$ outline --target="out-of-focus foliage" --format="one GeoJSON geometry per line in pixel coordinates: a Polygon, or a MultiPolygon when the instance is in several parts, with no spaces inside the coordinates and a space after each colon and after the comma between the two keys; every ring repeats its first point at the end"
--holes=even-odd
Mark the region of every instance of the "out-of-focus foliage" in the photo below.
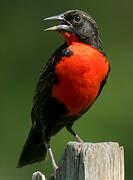
{"type": "MultiPolygon", "coordinates": [[[[0,2],[0,89],[0,161],[0,179],[3,180],[26,180],[31,179],[31,176],[34,171],[39,170],[43,172],[48,176],[51,172],[51,164],[49,158],[44,162],[30,166],[25,167],[21,169],[16,169],[17,161],[21,150],[29,131],[31,125],[30,114],[32,99],[37,80],[44,65],[51,54],[64,40],[55,32],[43,32],[43,29],[55,23],[53,22],[42,22],[43,18],[63,12],[69,9],[80,9],[85,11],[89,14],[94,17],[98,24],[105,51],[110,62],[111,67],[111,71],[108,82],[102,93],[102,94],[92,107],[81,119],[75,123],[74,128],[82,138],[85,141],[93,142],[116,141],[123,145],[125,150],[126,179],[129,180],[133,179],[132,168],[133,170],[133,139],[133,66],[133,1],[129,0],[112,0],[108,1],[104,0],[96,1],[82,1],[78,0],[56,1],[33,0],[21,1],[14,0],[12,1],[6,0],[0,2]]],[[[52,147],[57,162],[62,153],[67,142],[75,139],[63,129],[57,136],[52,138],[52,147]]]]}

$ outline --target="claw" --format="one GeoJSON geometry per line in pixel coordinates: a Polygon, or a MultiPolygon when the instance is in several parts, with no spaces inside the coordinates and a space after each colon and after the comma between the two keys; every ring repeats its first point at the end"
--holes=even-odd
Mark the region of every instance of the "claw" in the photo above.
{"type": "Polygon", "coordinates": [[[58,168],[58,166],[56,164],[53,168],[53,170],[54,172],[50,175],[55,177],[53,178],[56,178],[56,171],[58,168]]]}

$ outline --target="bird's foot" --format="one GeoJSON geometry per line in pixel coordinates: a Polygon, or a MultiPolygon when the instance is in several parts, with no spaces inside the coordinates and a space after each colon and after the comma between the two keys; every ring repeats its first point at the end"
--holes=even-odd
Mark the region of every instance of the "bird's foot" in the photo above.
{"type": "Polygon", "coordinates": [[[54,165],[53,170],[54,171],[51,175],[51,177],[57,178],[56,177],[56,171],[58,168],[58,166],[56,165],[54,165]]]}

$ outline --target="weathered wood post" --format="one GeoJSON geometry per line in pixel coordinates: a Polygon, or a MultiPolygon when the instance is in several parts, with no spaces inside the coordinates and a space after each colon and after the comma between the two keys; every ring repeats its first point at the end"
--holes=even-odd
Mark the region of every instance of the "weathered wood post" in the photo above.
{"type": "MultiPolygon", "coordinates": [[[[56,176],[56,180],[124,180],[124,152],[123,147],[119,147],[118,143],[109,142],[105,143],[85,143],[81,144],[76,142],[69,142],[67,145],[59,163],[59,167],[57,170],[56,176]]],[[[33,177],[33,180],[45,180],[40,175],[40,179],[38,177],[38,179],[33,177]]]]}

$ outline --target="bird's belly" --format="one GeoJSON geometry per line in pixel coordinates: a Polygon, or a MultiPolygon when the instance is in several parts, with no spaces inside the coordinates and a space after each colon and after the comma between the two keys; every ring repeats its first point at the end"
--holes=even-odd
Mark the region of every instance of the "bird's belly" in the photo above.
{"type": "Polygon", "coordinates": [[[93,80],[88,81],[83,78],[79,77],[77,77],[72,80],[67,79],[67,80],[65,79],[61,81],[60,82],[58,85],[54,85],[52,93],[52,96],[56,98],[59,102],[65,104],[69,112],[69,115],[72,115],[79,114],[88,108],[94,101],[98,93],[99,89],[99,83],[97,84],[93,83],[93,80]]]}
{"type": "Polygon", "coordinates": [[[105,77],[107,75],[108,67],[108,63],[107,66],[105,62],[105,58],[102,54],[99,59],[97,58],[92,59],[91,54],[88,53],[89,55],[84,56],[84,59],[80,54],[76,55],[72,55],[69,59],[69,57],[62,59],[56,66],[55,72],[58,78],[58,82],[57,84],[53,86],[52,92],[52,96],[56,98],[59,102],[65,104],[66,107],[69,115],[77,115],[81,113],[87,109],[95,100],[99,91],[100,85],[102,81],[105,77]]]}

